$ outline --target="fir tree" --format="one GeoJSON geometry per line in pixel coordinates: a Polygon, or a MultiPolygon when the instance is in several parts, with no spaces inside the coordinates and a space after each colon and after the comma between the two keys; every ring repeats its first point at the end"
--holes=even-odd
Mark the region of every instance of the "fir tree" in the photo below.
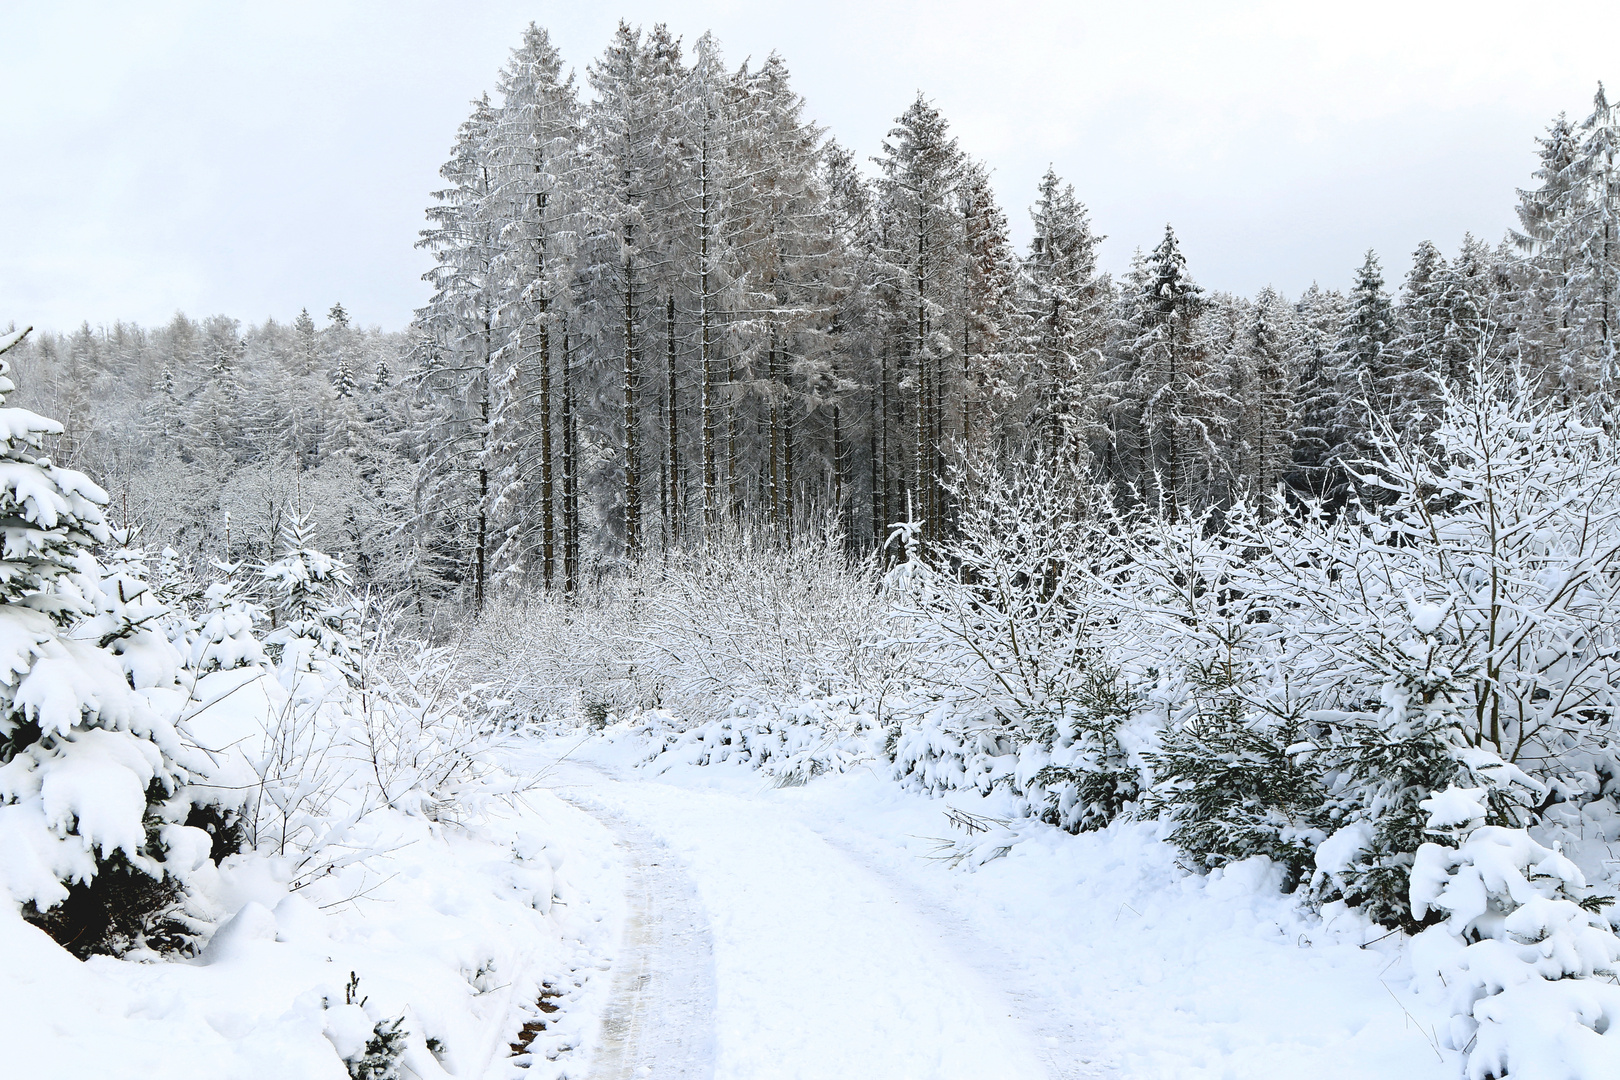
{"type": "Polygon", "coordinates": [[[1036,397],[1034,427],[1045,439],[1047,453],[1078,479],[1090,474],[1090,446],[1098,441],[1096,405],[1092,392],[1106,330],[1103,314],[1104,292],[1096,270],[1096,246],[1100,239],[1092,234],[1085,207],[1076,198],[1071,185],[1063,185],[1050,167],[1041,182],[1031,216],[1036,231],[1023,268],[1028,349],[1036,397]]]}

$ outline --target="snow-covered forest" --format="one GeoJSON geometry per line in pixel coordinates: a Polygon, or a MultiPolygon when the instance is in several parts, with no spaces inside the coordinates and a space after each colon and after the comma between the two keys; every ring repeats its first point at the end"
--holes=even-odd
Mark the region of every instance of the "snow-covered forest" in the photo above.
{"type": "MultiPolygon", "coordinates": [[[[1397,1008],[1388,1020],[1273,1057],[1174,1057],[1173,1038],[1103,1026],[1081,1068],[1076,1034],[1048,1036],[1050,1075],[1280,1075],[1340,1056],[1365,1074],[1582,1079],[1620,1074],[1620,149],[1620,111],[1603,92],[1544,131],[1508,237],[1366,257],[1340,288],[1239,296],[1203,289],[1175,234],[1105,239],[1137,250],[1125,275],[1103,274],[1085,197],[1053,170],[1012,210],[927,96],[905,103],[881,146],[847,147],[812,121],[780,54],[731,65],[716,39],[622,26],[578,79],[542,28],[531,27],[456,133],[426,214],[431,296],[408,327],[361,328],[329,297],[288,324],[210,318],[0,335],[5,547],[0,569],[0,880],[6,975],[18,1016],[46,1015],[61,995],[108,996],[104,1022],[132,1032],[132,1002],[163,997],[153,1028],[217,1075],[602,1076],[636,1044],[612,1024],[619,892],[650,880],[648,807],[600,786],[605,771],[698,786],[751,768],[775,786],[771,813],[946,813],[937,867],[1031,897],[1066,873],[1120,880],[1042,899],[1063,963],[1104,963],[1069,922],[1188,898],[1168,913],[1247,961],[1188,959],[1187,985],[1217,987],[1245,962],[1298,973],[1304,997],[1397,1008]],[[256,1021],[219,1020],[197,1001],[252,980],[256,1021]],[[1028,212],[1034,239],[1019,251],[1007,215],[1028,212]],[[567,803],[546,784],[583,760],[567,803]],[[1408,1060],[1388,1040],[1421,1031],[1408,1060]]],[[[802,1075],[747,1066],[715,1022],[725,1076],[802,1075]]],[[[724,935],[712,942],[720,1005],[730,1000],[724,935]]]]}

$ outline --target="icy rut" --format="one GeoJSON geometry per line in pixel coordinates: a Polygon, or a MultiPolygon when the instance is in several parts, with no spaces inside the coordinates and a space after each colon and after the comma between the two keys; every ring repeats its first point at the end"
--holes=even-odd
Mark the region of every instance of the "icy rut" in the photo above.
{"type": "Polygon", "coordinates": [[[688,877],[667,847],[645,830],[596,802],[575,802],[609,827],[623,852],[626,889],[626,922],[614,968],[611,997],[603,1015],[601,1043],[593,1057],[589,1080],[635,1080],[644,1076],[674,1080],[707,1080],[714,1075],[713,1017],[715,1004],[713,951],[707,916],[688,877]]]}
{"type": "Polygon", "coordinates": [[[738,796],[613,778],[587,766],[564,764],[552,772],[549,786],[614,829],[628,855],[632,913],[615,971],[614,992],[592,1078],[713,1076],[716,1080],[827,1080],[863,1076],[893,1080],[1056,1080],[1068,1071],[1047,1069],[1009,999],[952,945],[958,929],[946,930],[914,906],[899,888],[776,806],[738,796]],[[712,970],[713,1006],[706,1007],[704,973],[712,970]]]}

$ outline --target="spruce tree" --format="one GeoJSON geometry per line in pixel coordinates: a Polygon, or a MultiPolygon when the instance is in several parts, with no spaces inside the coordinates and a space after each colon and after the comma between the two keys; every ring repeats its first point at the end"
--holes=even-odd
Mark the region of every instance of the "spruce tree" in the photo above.
{"type": "Polygon", "coordinates": [[[920,93],[884,140],[878,184],[884,237],[881,272],[890,306],[889,352],[893,357],[893,434],[904,453],[898,455],[903,489],[913,497],[915,517],[923,523],[925,543],[942,536],[944,502],[942,427],[939,420],[950,391],[945,378],[959,366],[947,362],[962,337],[954,326],[948,301],[960,292],[964,268],[961,213],[957,192],[967,162],[941,113],[920,93]]]}
{"type": "Polygon", "coordinates": [[[493,570],[496,481],[509,456],[495,439],[509,401],[499,395],[506,384],[495,369],[508,329],[499,322],[501,245],[491,145],[495,112],[486,96],[475,103],[471,117],[461,125],[450,160],[440,169],[449,186],[435,193],[437,204],[428,211],[433,227],[424,231],[419,244],[433,251],[436,265],[426,276],[435,289],[428,305],[417,314],[422,333],[417,342],[418,396],[423,408],[418,432],[417,533],[439,552],[433,576],[445,582],[468,581],[474,609],[483,608],[493,570]]]}
{"type": "Polygon", "coordinates": [[[514,403],[504,416],[501,436],[512,445],[515,460],[503,474],[497,501],[505,504],[504,524],[510,536],[497,555],[502,566],[523,566],[529,549],[537,547],[541,585],[551,588],[557,576],[557,440],[554,428],[554,345],[568,302],[583,213],[580,163],[583,116],[571,74],[563,76],[561,58],[545,31],[531,24],[500,76],[502,103],[491,130],[491,155],[496,173],[495,212],[501,223],[501,320],[516,329],[507,346],[508,384],[501,395],[514,403]],[[527,479],[539,480],[530,495],[527,479]]]}
{"type": "Polygon", "coordinates": [[[1392,345],[1396,328],[1394,308],[1384,288],[1384,281],[1377,255],[1369,249],[1361,267],[1356,272],[1332,361],[1339,386],[1338,408],[1327,437],[1328,495],[1332,501],[1335,490],[1343,494],[1345,481],[1344,464],[1365,454],[1368,444],[1369,408],[1385,416],[1397,403],[1380,397],[1379,386],[1388,385],[1397,369],[1392,345]]]}
{"type": "Polygon", "coordinates": [[[1202,289],[1192,280],[1172,227],[1167,226],[1164,238],[1143,264],[1141,281],[1126,331],[1132,368],[1127,392],[1134,403],[1138,454],[1127,475],[1150,507],[1156,507],[1173,520],[1192,505],[1196,497],[1191,483],[1205,444],[1199,416],[1201,385],[1207,353],[1199,321],[1205,305],[1202,289]]]}
{"type": "MultiPolygon", "coordinates": [[[[183,885],[165,865],[165,822],[185,818],[186,784],[201,777],[199,762],[167,713],[159,711],[144,690],[176,691],[179,659],[162,628],[163,607],[145,580],[143,558],[102,517],[108,495],[81,473],[56,465],[43,451],[46,439],[63,435],[62,425],[21,408],[0,408],[0,518],[6,522],[7,540],[0,558],[0,616],[8,677],[0,687],[0,828],[26,856],[4,866],[6,888],[27,918],[81,957],[143,948],[165,951],[185,947],[187,930],[176,909],[183,885]],[[114,544],[107,569],[97,562],[93,548],[114,544]]],[[[0,404],[16,388],[0,359],[0,404]]],[[[0,355],[15,347],[26,331],[0,337],[0,355]]]]}
{"type": "Polygon", "coordinates": [[[1039,185],[1037,200],[1030,213],[1035,232],[1029,256],[1023,263],[1024,311],[1031,380],[1034,392],[1032,425],[1049,458],[1078,480],[1090,474],[1092,444],[1098,441],[1096,403],[1092,391],[1106,332],[1104,313],[1105,293],[1096,268],[1096,246],[1101,239],[1092,234],[1086,209],[1076,198],[1072,186],[1063,184],[1050,167],[1039,185]]]}

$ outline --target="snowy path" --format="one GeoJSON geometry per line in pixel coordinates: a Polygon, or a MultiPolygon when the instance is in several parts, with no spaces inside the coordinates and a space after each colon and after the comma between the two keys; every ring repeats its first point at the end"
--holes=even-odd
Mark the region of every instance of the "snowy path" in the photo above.
{"type": "Polygon", "coordinates": [[[735,793],[691,790],[635,779],[622,781],[589,766],[566,763],[553,770],[547,784],[616,831],[632,865],[640,863],[631,909],[665,914],[629,926],[616,968],[614,997],[592,1078],[707,1076],[703,1057],[712,1030],[714,1080],[817,1080],[866,1076],[895,1080],[1032,1080],[1091,1075],[1047,1067],[1014,1003],[963,950],[962,927],[944,926],[892,880],[830,842],[785,809],[735,793]],[[714,1009],[702,1008],[703,933],[690,922],[707,911],[713,952],[714,1009]],[[702,902],[694,908],[685,881],[688,873],[702,902]],[[673,1022],[679,1029],[659,1035],[658,1028],[673,1022]]]}
{"type": "Polygon", "coordinates": [[[775,788],[763,774],[732,766],[636,768],[647,752],[638,740],[535,743],[515,765],[546,771],[545,784],[613,830],[634,882],[630,907],[652,915],[630,928],[612,964],[616,997],[593,1078],[708,1076],[716,1080],[1015,1080],[1239,1080],[1299,1076],[1443,1080],[1456,1074],[1405,990],[1403,947],[1353,915],[1331,913],[1325,925],[1279,891],[1276,869],[1261,861],[1202,877],[1182,872],[1149,823],[1076,836],[1037,829],[1009,855],[970,873],[936,861],[938,841],[953,836],[943,811],[951,804],[995,815],[996,806],[960,792],[949,801],[922,798],[869,769],[818,778],[805,787],[775,788]],[[703,972],[713,979],[710,999],[692,989],[703,972]]]}

